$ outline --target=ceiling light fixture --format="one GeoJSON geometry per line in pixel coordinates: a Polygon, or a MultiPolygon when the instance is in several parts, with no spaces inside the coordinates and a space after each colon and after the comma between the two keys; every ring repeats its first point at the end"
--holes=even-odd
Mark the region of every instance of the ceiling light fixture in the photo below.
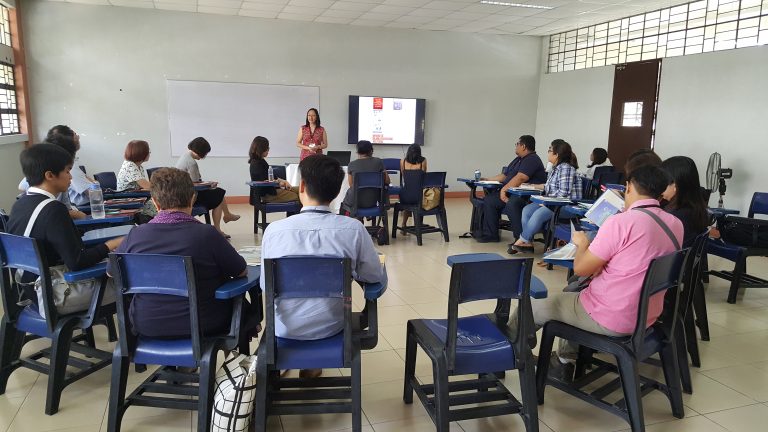
{"type": "Polygon", "coordinates": [[[543,9],[547,10],[554,9],[554,7],[545,6],[529,4],[525,4],[508,2],[487,0],[481,0],[480,3],[482,4],[502,6],[516,7],[527,8],[539,9],[543,9]]]}

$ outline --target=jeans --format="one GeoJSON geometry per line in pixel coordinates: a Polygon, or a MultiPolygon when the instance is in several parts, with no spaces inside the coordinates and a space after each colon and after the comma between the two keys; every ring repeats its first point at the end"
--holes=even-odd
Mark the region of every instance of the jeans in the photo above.
{"type": "Polygon", "coordinates": [[[522,234],[520,238],[522,241],[530,243],[532,240],[535,234],[542,231],[546,223],[550,221],[554,213],[548,208],[534,203],[526,205],[522,212],[522,219],[523,227],[522,234]]]}

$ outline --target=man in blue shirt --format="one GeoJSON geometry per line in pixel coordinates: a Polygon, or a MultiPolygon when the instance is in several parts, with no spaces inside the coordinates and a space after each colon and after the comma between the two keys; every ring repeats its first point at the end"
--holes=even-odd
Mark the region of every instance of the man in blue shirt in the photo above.
{"type": "MultiPolygon", "coordinates": [[[[330,256],[351,258],[353,280],[375,283],[386,283],[387,277],[371,238],[362,223],[353,218],[333,214],[328,206],[339,193],[344,173],[338,161],[322,154],[305,158],[299,165],[302,178],[299,187],[299,196],[303,206],[299,214],[271,223],[264,232],[261,254],[263,259],[278,258],[288,256],[330,256]]],[[[291,299],[276,299],[275,310],[275,332],[278,337],[302,340],[314,340],[330,337],[343,331],[343,303],[341,299],[291,299]]],[[[319,376],[320,370],[302,371],[302,376],[319,376]]],[[[261,286],[264,291],[266,278],[262,265],[261,286]]]]}
{"type": "Polygon", "coordinates": [[[491,180],[498,181],[503,185],[498,193],[490,193],[484,199],[482,234],[476,241],[483,243],[500,241],[499,232],[499,221],[502,213],[507,215],[511,223],[514,236],[518,237],[522,231],[522,210],[528,202],[526,198],[507,195],[507,190],[519,186],[524,183],[537,184],[542,184],[546,182],[547,176],[544,166],[540,158],[535,152],[535,137],[528,135],[522,135],[515,145],[515,153],[517,157],[508,165],[506,174],[501,174],[483,180],[491,180]]]}

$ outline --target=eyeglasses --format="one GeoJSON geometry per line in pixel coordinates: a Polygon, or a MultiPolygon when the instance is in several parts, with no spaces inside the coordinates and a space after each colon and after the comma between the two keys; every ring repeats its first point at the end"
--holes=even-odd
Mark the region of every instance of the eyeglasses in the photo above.
{"type": "Polygon", "coordinates": [[[553,149],[549,148],[547,151],[547,153],[553,154],[551,153],[553,153],[553,149]]]}

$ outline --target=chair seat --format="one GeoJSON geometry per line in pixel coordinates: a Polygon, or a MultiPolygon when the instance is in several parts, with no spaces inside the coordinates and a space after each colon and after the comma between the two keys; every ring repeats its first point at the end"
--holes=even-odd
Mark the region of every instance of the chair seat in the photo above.
{"type": "Polygon", "coordinates": [[[21,331],[43,337],[49,338],[51,337],[46,320],[39,314],[37,305],[29,305],[22,310],[17,319],[16,328],[21,331]]]}
{"type": "Polygon", "coordinates": [[[358,208],[356,214],[357,217],[377,217],[382,216],[384,212],[378,207],[372,207],[368,208],[358,208]]]}
{"type": "Polygon", "coordinates": [[[205,207],[201,206],[193,206],[192,211],[192,216],[200,216],[205,215],[208,211],[205,207]]]}
{"type": "Polygon", "coordinates": [[[191,339],[155,339],[143,337],[139,337],[137,341],[133,362],[140,364],[152,364],[170,366],[194,367],[198,365],[194,357],[191,339]]]}
{"type": "Polygon", "coordinates": [[[300,204],[294,201],[293,202],[281,203],[263,203],[259,206],[267,213],[280,212],[298,212],[300,209],[300,204]]]}
{"type": "Polygon", "coordinates": [[[706,252],[735,262],[745,250],[743,247],[723,242],[724,241],[710,239],[706,247],[706,252]]]}
{"type": "MultiPolygon", "coordinates": [[[[558,324],[552,327],[558,328],[555,333],[555,336],[562,337],[568,339],[568,335],[579,334],[584,338],[598,338],[610,341],[617,344],[626,345],[630,343],[630,336],[608,336],[590,332],[562,322],[552,322],[558,324]]],[[[642,361],[661,351],[663,347],[664,339],[663,333],[653,326],[647,330],[645,340],[640,351],[635,354],[638,361],[642,361]]]]}
{"type": "Polygon", "coordinates": [[[277,343],[276,366],[280,370],[293,369],[339,368],[345,367],[344,362],[344,345],[343,332],[328,338],[317,340],[299,340],[283,338],[276,338],[277,343]]]}
{"type": "MultiPolygon", "coordinates": [[[[515,369],[515,354],[513,348],[505,336],[491,320],[486,315],[458,318],[455,364],[452,373],[457,375],[464,374],[472,374],[497,372],[515,369]]],[[[424,327],[415,324],[417,334],[420,328],[424,328],[429,331],[444,344],[446,340],[447,330],[447,319],[423,319],[410,321],[414,323],[422,323],[424,327]]]]}
{"type": "Polygon", "coordinates": [[[401,187],[399,186],[389,186],[388,189],[388,195],[391,196],[399,195],[401,191],[401,187]]]}

